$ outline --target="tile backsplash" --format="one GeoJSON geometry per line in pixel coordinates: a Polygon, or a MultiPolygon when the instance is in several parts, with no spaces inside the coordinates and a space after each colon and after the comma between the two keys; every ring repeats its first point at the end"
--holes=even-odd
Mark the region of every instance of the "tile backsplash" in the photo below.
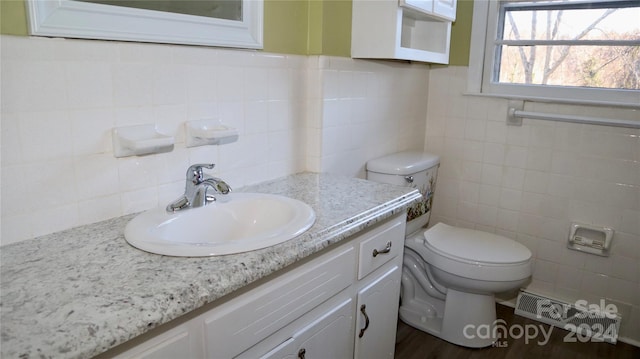
{"type": "MultiPolygon", "coordinates": [[[[533,281],[528,288],[571,301],[580,299],[607,298],[616,302],[623,313],[622,334],[640,342],[640,130],[624,128],[524,119],[523,126],[506,126],[508,100],[502,99],[462,95],[466,91],[467,67],[431,69],[426,131],[425,149],[441,156],[432,220],[501,234],[521,242],[531,250],[535,258],[533,281]],[[614,228],[615,233],[610,257],[601,257],[569,250],[567,244],[571,221],[614,228]]],[[[535,103],[527,103],[525,110],[555,113],[565,112],[586,116],[640,119],[640,111],[636,110],[535,103]]]]}
{"type": "Polygon", "coordinates": [[[237,187],[307,170],[364,176],[364,163],[375,156],[407,148],[423,148],[425,97],[428,85],[428,68],[424,65],[355,60],[331,57],[286,55],[249,51],[186,46],[79,40],[1,36],[1,106],[2,206],[1,245],[166,204],[183,193],[185,172],[189,164],[213,162],[217,167],[211,172],[237,187]],[[113,158],[111,134],[112,127],[156,123],[160,131],[177,136],[175,150],[169,153],[139,157],[113,158]],[[190,120],[215,117],[240,130],[239,142],[222,146],[185,147],[184,122],[190,120]]]}

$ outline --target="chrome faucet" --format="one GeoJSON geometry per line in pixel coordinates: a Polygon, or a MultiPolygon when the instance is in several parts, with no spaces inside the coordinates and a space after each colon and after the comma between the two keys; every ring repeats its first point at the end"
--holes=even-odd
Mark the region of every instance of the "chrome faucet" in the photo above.
{"type": "Polygon", "coordinates": [[[171,203],[166,207],[167,212],[174,212],[190,208],[201,207],[206,205],[216,200],[213,194],[208,193],[208,189],[211,188],[215,194],[228,195],[231,191],[231,187],[221,179],[210,176],[203,173],[203,168],[213,169],[215,164],[197,164],[189,167],[186,173],[186,182],[184,195],[171,203]]]}

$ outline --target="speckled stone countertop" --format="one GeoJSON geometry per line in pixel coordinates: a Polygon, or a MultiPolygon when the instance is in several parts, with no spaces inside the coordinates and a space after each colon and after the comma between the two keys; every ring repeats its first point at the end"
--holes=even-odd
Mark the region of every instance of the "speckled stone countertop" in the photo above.
{"type": "Polygon", "coordinates": [[[202,306],[342,240],[365,228],[403,211],[420,196],[417,190],[326,174],[303,173],[245,188],[241,191],[278,194],[301,200],[314,208],[317,218],[313,227],[297,238],[272,247],[240,254],[200,258],[170,257],[148,253],[131,247],[123,238],[124,227],[133,215],[126,216],[0,247],[0,296],[1,358],[90,358],[202,306]]]}

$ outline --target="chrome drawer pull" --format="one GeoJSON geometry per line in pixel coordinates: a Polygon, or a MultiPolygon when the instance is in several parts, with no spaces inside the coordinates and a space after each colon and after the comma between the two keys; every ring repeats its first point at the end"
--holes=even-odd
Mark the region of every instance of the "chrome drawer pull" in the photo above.
{"type": "Polygon", "coordinates": [[[366,305],[362,304],[364,305],[361,305],[360,310],[364,316],[365,318],[365,327],[360,330],[359,334],[359,338],[363,337],[365,331],[368,329],[369,325],[369,318],[366,312],[366,305]]]}
{"type": "Polygon", "coordinates": [[[381,250],[374,249],[373,252],[373,257],[375,257],[380,254],[382,254],[389,253],[391,249],[392,243],[391,241],[387,242],[387,243],[385,248],[381,250]]]}

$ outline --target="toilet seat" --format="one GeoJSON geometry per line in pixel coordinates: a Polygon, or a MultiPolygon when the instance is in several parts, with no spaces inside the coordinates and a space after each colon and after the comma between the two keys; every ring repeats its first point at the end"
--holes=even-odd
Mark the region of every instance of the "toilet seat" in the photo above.
{"type": "Polygon", "coordinates": [[[438,223],[424,233],[425,240],[424,244],[440,254],[455,260],[470,263],[474,263],[481,262],[487,264],[516,264],[521,263],[530,259],[531,255],[530,251],[523,245],[508,238],[496,234],[463,228],[455,227],[442,223],[438,223]]]}
{"type": "Polygon", "coordinates": [[[426,231],[422,237],[416,235],[406,242],[407,246],[420,254],[425,261],[434,267],[455,275],[471,279],[490,281],[514,281],[529,277],[531,273],[531,252],[523,245],[505,237],[494,234],[473,230],[449,226],[441,222],[426,231]]]}

